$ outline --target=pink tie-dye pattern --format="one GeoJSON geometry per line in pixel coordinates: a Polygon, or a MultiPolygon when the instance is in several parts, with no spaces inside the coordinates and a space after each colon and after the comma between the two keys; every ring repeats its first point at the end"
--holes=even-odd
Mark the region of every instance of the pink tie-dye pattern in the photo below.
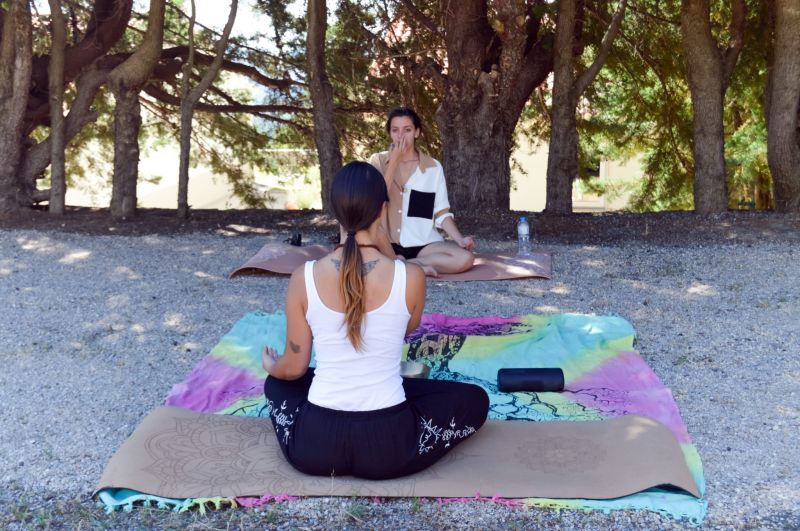
{"type": "Polygon", "coordinates": [[[263,393],[264,378],[255,376],[249,371],[243,368],[229,365],[223,360],[209,355],[202,359],[184,381],[173,386],[166,401],[166,405],[175,406],[199,412],[219,412],[244,397],[259,396],[263,393]]]}
{"type": "Polygon", "coordinates": [[[625,414],[636,414],[652,418],[667,426],[681,443],[691,443],[690,438],[671,393],[637,352],[624,352],[613,358],[610,358],[587,374],[566,383],[565,387],[575,401],[587,407],[598,410],[610,416],[625,414]],[[615,399],[611,399],[603,394],[604,389],[613,390],[615,399]],[[581,392],[581,390],[597,390],[597,393],[581,392]],[[624,400],[619,399],[624,396],[624,400]]]}

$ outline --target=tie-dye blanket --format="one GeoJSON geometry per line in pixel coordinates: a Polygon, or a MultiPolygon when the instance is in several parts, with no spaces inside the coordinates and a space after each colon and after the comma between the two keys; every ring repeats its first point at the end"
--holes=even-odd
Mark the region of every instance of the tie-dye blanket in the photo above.
{"type": "MultiPolygon", "coordinates": [[[[631,325],[622,317],[562,314],[549,316],[531,315],[506,318],[496,317],[468,318],[439,315],[425,315],[418,329],[409,337],[404,356],[431,365],[431,378],[456,380],[478,384],[488,391],[491,400],[490,419],[545,421],[575,421],[600,419],[636,413],[653,418],[670,428],[682,447],[687,463],[701,492],[705,491],[701,460],[691,441],[671,393],[633,348],[635,333],[631,325]],[[505,367],[561,367],[565,376],[565,390],[560,393],[499,393],[496,383],[497,370],[505,367]]],[[[285,315],[256,312],[244,316],[182,382],[174,386],[165,404],[203,412],[266,417],[266,404],[263,395],[264,372],[260,363],[261,346],[268,345],[282,351],[285,342],[285,315]]],[[[560,499],[527,499],[527,505],[590,510],[638,509],[655,511],[675,518],[700,523],[705,517],[707,502],[681,491],[652,489],[614,500],[560,499]]],[[[151,498],[131,491],[101,491],[100,498],[109,508],[151,498]]],[[[153,502],[185,508],[193,505],[194,500],[165,500],[152,497],[153,502]]],[[[212,500],[216,503],[251,504],[248,500],[212,500]]],[[[269,496],[278,496],[282,493],[263,493],[269,496]]]]}

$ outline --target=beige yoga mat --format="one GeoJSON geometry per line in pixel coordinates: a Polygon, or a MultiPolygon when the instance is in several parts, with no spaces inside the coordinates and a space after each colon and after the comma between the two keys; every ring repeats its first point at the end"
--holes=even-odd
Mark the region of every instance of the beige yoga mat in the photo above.
{"type": "MultiPolygon", "coordinates": [[[[551,256],[547,253],[534,253],[529,257],[523,258],[508,254],[476,253],[474,266],[468,271],[457,274],[441,274],[436,280],[461,281],[494,280],[504,280],[537,277],[547,279],[551,278],[551,256]]],[[[243,265],[232,272],[230,276],[261,274],[290,274],[306,261],[320,259],[332,250],[322,245],[292,246],[286,243],[268,243],[243,265]]]]}
{"type": "Polygon", "coordinates": [[[660,485],[673,485],[699,497],[699,492],[686,465],[678,443],[668,429],[652,419],[639,416],[625,416],[603,421],[558,422],[488,421],[484,427],[427,470],[405,478],[379,481],[362,480],[349,477],[318,477],[304,475],[294,470],[281,453],[269,419],[197,413],[164,405],[150,413],[108,463],[95,492],[105,488],[126,488],[153,495],[175,498],[254,496],[285,494],[300,496],[469,497],[479,492],[482,496],[611,499],[660,485]]]}

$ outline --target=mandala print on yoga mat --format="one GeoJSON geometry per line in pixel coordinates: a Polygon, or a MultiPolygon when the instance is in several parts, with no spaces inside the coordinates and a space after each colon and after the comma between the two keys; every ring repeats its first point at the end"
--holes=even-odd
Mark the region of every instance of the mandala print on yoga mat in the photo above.
{"type": "MultiPolygon", "coordinates": [[[[689,436],[671,392],[633,348],[635,333],[633,327],[622,317],[558,314],[473,318],[438,315],[425,315],[419,328],[408,338],[404,358],[419,361],[431,367],[430,378],[474,383],[484,388],[490,396],[490,418],[520,421],[585,421],[635,414],[653,418],[668,427],[681,445],[687,464],[701,492],[705,491],[702,464],[689,436]],[[561,367],[565,377],[565,389],[562,393],[498,392],[496,378],[498,369],[515,367],[561,367]]],[[[285,314],[256,312],[244,316],[182,382],[174,386],[165,403],[201,412],[266,417],[270,410],[263,395],[264,372],[261,366],[261,349],[265,344],[281,351],[285,343],[285,314]]],[[[650,490],[612,500],[584,500],[526,499],[525,504],[551,507],[607,510],[620,509],[649,510],[699,523],[704,519],[707,502],[682,492],[660,489],[650,490]]],[[[107,492],[101,497],[108,506],[125,503],[107,492]]],[[[554,441],[540,452],[569,450],[554,441]]],[[[176,505],[186,507],[186,500],[177,500],[176,505]]],[[[274,496],[286,493],[263,493],[274,496]]]]}

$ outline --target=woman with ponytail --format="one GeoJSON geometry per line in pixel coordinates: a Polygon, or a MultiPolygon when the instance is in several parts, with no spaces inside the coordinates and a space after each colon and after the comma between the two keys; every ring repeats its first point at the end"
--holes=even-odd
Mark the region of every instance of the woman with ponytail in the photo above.
{"type": "Polygon", "coordinates": [[[342,245],[318,261],[307,262],[291,275],[286,300],[287,332],[283,356],[267,346],[261,356],[266,371],[265,394],[278,441],[287,460],[299,471],[320,476],[347,475],[370,479],[387,479],[411,474],[429,466],[483,425],[488,411],[489,399],[482,387],[458,382],[401,378],[400,365],[404,337],[419,325],[425,302],[425,274],[418,265],[387,257],[378,250],[388,197],[385,181],[378,169],[364,162],[351,162],[335,175],[331,193],[332,208],[345,236],[342,245]],[[316,368],[309,368],[312,344],[316,353],[316,368]]]}

